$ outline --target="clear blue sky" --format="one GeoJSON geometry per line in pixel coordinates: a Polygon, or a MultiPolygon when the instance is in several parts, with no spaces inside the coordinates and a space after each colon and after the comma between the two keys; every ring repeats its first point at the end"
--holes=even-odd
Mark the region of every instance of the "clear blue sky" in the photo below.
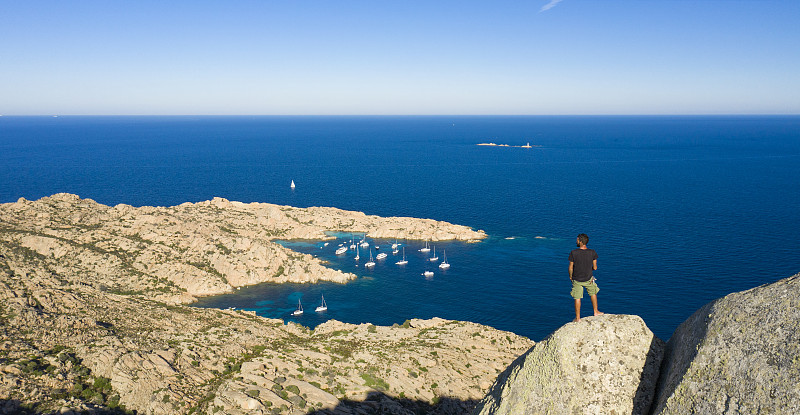
{"type": "Polygon", "coordinates": [[[800,0],[687,0],[375,1],[322,0],[238,1],[70,1],[0,0],[0,115],[37,114],[687,114],[800,113],[800,0]]]}

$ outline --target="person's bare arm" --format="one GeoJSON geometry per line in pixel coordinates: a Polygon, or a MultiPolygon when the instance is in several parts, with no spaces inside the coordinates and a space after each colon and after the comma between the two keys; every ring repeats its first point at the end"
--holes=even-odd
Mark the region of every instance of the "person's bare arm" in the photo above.
{"type": "Polygon", "coordinates": [[[597,264],[597,260],[595,260],[597,259],[593,260],[593,270],[597,270],[598,269],[597,264]]]}
{"type": "Polygon", "coordinates": [[[569,263],[569,277],[571,281],[572,279],[574,264],[571,260],[569,263]]]}

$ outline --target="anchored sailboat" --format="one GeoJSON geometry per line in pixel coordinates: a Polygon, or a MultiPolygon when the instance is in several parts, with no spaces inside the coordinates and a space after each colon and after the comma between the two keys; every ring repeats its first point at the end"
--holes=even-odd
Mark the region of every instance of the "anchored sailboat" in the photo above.
{"type": "Polygon", "coordinates": [[[304,311],[303,310],[300,300],[298,300],[298,309],[291,313],[295,316],[299,315],[302,315],[304,311]]]}
{"type": "Polygon", "coordinates": [[[318,312],[322,312],[327,310],[328,308],[324,298],[324,295],[322,295],[321,304],[320,306],[316,307],[315,311],[318,312]]]}
{"type": "Polygon", "coordinates": [[[430,249],[427,241],[426,240],[426,244],[424,248],[419,249],[419,252],[421,252],[425,253],[430,251],[430,249]]]}
{"type": "Polygon", "coordinates": [[[429,257],[429,261],[434,262],[438,260],[438,257],[436,256],[435,245],[433,248],[433,255],[430,259],[429,257]]]}
{"type": "Polygon", "coordinates": [[[446,251],[445,249],[443,256],[443,261],[439,266],[440,269],[447,269],[451,266],[450,265],[447,261],[446,255],[446,251]]]}
{"type": "Polygon", "coordinates": [[[403,246],[403,256],[401,261],[396,262],[397,265],[404,265],[408,263],[408,262],[405,257],[405,251],[403,246]]]}
{"type": "Polygon", "coordinates": [[[365,267],[370,268],[375,266],[375,263],[372,256],[372,251],[370,251],[370,258],[369,262],[365,263],[365,267]]]}

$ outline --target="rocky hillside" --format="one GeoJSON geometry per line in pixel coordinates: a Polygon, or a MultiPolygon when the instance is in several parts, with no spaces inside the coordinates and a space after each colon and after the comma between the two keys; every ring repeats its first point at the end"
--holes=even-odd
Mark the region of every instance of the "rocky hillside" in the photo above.
{"type": "Polygon", "coordinates": [[[356,276],[325,267],[322,261],[310,255],[294,252],[276,243],[275,239],[331,239],[325,231],[356,232],[377,238],[474,241],[486,237],[485,233],[462,226],[426,219],[404,218],[384,218],[324,207],[298,208],[261,203],[246,204],[219,199],[170,207],[134,207],[126,205],[107,206],[69,194],[59,194],[34,201],[21,200],[0,206],[0,242],[24,255],[40,256],[53,260],[53,271],[70,283],[81,282],[112,293],[138,295],[173,304],[192,302],[195,297],[229,292],[238,287],[265,282],[309,282],[324,281],[345,282],[356,276]]]}
{"type": "Polygon", "coordinates": [[[233,287],[263,281],[312,281],[323,278],[346,280],[348,276],[329,269],[313,257],[292,252],[272,242],[274,238],[324,237],[323,230],[362,231],[386,236],[472,239],[483,235],[463,227],[433,221],[380,218],[325,208],[298,209],[261,204],[247,205],[221,200],[163,208],[108,207],[69,195],[57,195],[34,202],[24,201],[0,206],[0,413],[64,413],[86,411],[101,413],[183,414],[194,413],[222,414],[391,413],[468,413],[491,385],[498,373],[534,343],[526,338],[473,323],[441,320],[412,320],[394,327],[358,326],[331,321],[313,330],[241,311],[201,309],[179,304],[197,295],[229,290],[233,287]]]}
{"type": "Polygon", "coordinates": [[[515,362],[504,372],[475,411],[481,415],[566,414],[720,414],[800,414],[800,278],[799,274],[778,282],[727,296],[704,306],[678,327],[666,346],[650,332],[639,317],[606,315],[582,319],[579,323],[568,323],[515,362]]]}

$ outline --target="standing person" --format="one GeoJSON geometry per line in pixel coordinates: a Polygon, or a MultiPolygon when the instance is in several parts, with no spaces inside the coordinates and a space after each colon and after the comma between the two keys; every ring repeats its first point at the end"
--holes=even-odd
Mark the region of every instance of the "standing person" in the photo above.
{"type": "Polygon", "coordinates": [[[569,255],[569,274],[572,285],[571,295],[574,299],[576,316],[574,320],[576,322],[580,321],[581,301],[583,294],[583,289],[585,288],[590,297],[592,303],[595,316],[604,314],[598,310],[597,297],[596,295],[599,290],[592,275],[593,270],[597,270],[597,260],[598,256],[595,250],[587,248],[588,240],[588,235],[582,233],[577,236],[576,244],[578,248],[571,251],[569,255]]]}

